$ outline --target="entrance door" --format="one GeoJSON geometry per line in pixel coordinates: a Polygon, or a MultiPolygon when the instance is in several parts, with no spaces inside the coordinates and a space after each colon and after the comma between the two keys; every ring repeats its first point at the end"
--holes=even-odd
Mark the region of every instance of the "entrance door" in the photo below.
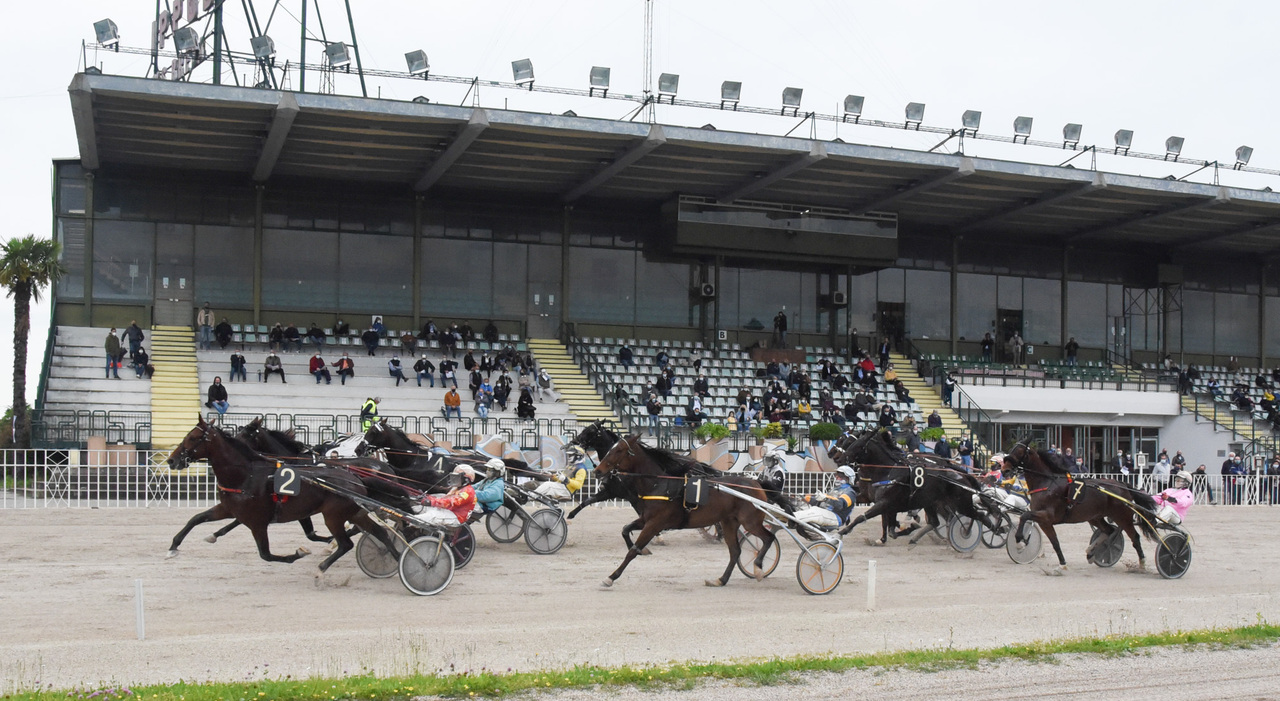
{"type": "Polygon", "coordinates": [[[1022,336],[1023,326],[1023,310],[997,309],[997,316],[996,337],[997,345],[996,358],[1002,362],[1011,363],[1022,362],[1011,357],[1008,342],[1015,332],[1022,336]]]}
{"type": "Polygon", "coordinates": [[[190,266],[163,264],[158,262],[156,267],[155,286],[153,301],[153,325],[189,326],[193,324],[193,287],[192,270],[190,266]]]}
{"type": "Polygon", "coordinates": [[[1111,350],[1115,357],[1126,359],[1130,358],[1131,348],[1130,336],[1128,332],[1129,325],[1127,316],[1116,316],[1111,318],[1110,338],[1111,346],[1111,350]]]}
{"type": "Polygon", "coordinates": [[[905,307],[904,303],[886,302],[877,302],[877,337],[871,345],[873,349],[879,346],[881,338],[887,337],[896,351],[904,353],[905,325],[905,307]]]}
{"type": "Polygon", "coordinates": [[[529,245],[527,296],[526,335],[531,338],[555,339],[559,337],[563,300],[561,296],[561,251],[559,247],[529,245]]]}

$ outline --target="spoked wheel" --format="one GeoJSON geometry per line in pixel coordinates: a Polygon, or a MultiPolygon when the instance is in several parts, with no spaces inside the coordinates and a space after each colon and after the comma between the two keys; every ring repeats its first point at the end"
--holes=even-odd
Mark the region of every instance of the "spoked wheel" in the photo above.
{"type": "Polygon", "coordinates": [[[396,554],[389,551],[381,541],[370,533],[364,532],[357,541],[355,548],[356,561],[359,568],[368,576],[376,579],[389,578],[395,575],[398,569],[398,558],[396,554]]]}
{"type": "Polygon", "coordinates": [[[522,511],[511,507],[505,503],[494,511],[488,514],[485,519],[485,527],[490,536],[499,543],[510,543],[519,539],[524,532],[526,521],[522,511]]]}
{"type": "Polygon", "coordinates": [[[455,570],[455,563],[452,551],[436,536],[423,536],[410,542],[400,557],[399,572],[402,583],[412,593],[422,596],[431,596],[444,590],[452,580],[455,570]]]}
{"type": "Polygon", "coordinates": [[[802,550],[797,562],[796,573],[799,584],[808,593],[814,595],[828,594],[838,586],[843,576],[843,557],[832,544],[824,542],[810,544],[806,550],[802,550]]]}
{"type": "Polygon", "coordinates": [[[1087,552],[1091,554],[1090,561],[1099,567],[1108,568],[1119,562],[1124,550],[1124,532],[1118,527],[1108,534],[1100,529],[1095,528],[1087,552]]]}
{"type": "Polygon", "coordinates": [[[953,549],[961,553],[968,553],[976,549],[981,542],[983,528],[982,524],[966,516],[957,514],[950,519],[948,526],[948,540],[953,549]]]}
{"type": "Polygon", "coordinates": [[[567,523],[562,512],[558,509],[546,508],[534,512],[525,525],[525,539],[528,546],[534,553],[542,555],[553,554],[563,547],[567,539],[567,523]]]}
{"type": "Polygon", "coordinates": [[[723,534],[719,524],[712,524],[714,525],[702,527],[700,531],[703,538],[711,542],[718,542],[723,540],[723,534]]]}
{"type": "Polygon", "coordinates": [[[1008,514],[1000,514],[999,519],[1001,531],[994,531],[984,526],[981,531],[981,539],[984,546],[991,549],[997,549],[1005,547],[1007,535],[1011,532],[1013,525],[1011,520],[1008,514]]]}
{"type": "Polygon", "coordinates": [[[1035,560],[1041,553],[1043,546],[1043,537],[1040,530],[1036,524],[1028,522],[1025,529],[1026,542],[1018,543],[1016,537],[1016,525],[1009,532],[1006,543],[1006,550],[1011,560],[1017,564],[1027,564],[1035,560]]]}
{"type": "Polygon", "coordinates": [[[461,569],[469,563],[474,555],[476,544],[474,533],[468,524],[462,524],[460,527],[447,536],[447,545],[453,553],[456,569],[461,569]]]}
{"type": "Polygon", "coordinates": [[[1184,575],[1189,568],[1192,558],[1192,548],[1185,534],[1178,532],[1171,532],[1164,535],[1163,541],[1156,548],[1156,564],[1159,574],[1166,579],[1176,579],[1184,575]]]}
{"type": "MultiPolygon", "coordinates": [[[[754,577],[754,563],[764,542],[758,537],[748,533],[743,529],[739,527],[738,534],[741,551],[737,563],[738,568],[746,577],[754,577]]],[[[776,537],[765,555],[762,566],[763,577],[767,577],[773,573],[780,561],[780,546],[776,537]]]]}

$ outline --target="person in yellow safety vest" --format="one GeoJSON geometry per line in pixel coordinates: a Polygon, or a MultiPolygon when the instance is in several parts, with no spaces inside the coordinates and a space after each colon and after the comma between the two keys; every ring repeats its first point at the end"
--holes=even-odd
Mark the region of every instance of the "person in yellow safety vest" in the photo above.
{"type": "Polygon", "coordinates": [[[542,482],[534,491],[539,494],[550,497],[558,501],[569,501],[576,492],[580,490],[584,483],[587,475],[587,470],[583,462],[585,457],[582,452],[570,448],[565,450],[566,456],[566,467],[563,473],[558,473],[551,475],[548,481],[542,482]]]}
{"type": "Polygon", "coordinates": [[[362,430],[366,432],[371,428],[373,424],[379,420],[378,413],[378,404],[382,401],[380,397],[367,398],[363,405],[360,414],[362,430]]]}

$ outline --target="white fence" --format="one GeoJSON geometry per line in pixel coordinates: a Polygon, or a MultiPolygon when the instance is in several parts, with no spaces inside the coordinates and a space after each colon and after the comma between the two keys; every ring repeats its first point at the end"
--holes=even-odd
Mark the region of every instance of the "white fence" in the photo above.
{"type": "MultiPolygon", "coordinates": [[[[214,476],[206,465],[198,464],[180,471],[170,470],[166,463],[168,453],[163,451],[109,449],[104,451],[60,450],[0,451],[0,474],[3,478],[3,488],[0,492],[0,509],[65,507],[80,508],[129,508],[166,506],[207,507],[217,502],[214,476]]],[[[1280,477],[1255,473],[1243,476],[1201,475],[1195,477],[1194,486],[1198,504],[1216,503],[1227,505],[1280,505],[1280,477]]],[[[788,492],[797,495],[823,490],[831,484],[831,473],[792,473],[788,479],[788,492]]],[[[1136,487],[1156,493],[1166,486],[1151,475],[1120,477],[1136,487]]],[[[593,479],[584,486],[584,495],[594,494],[596,487],[593,479]]],[[[1113,478],[1117,475],[1080,475],[1113,478]]]]}

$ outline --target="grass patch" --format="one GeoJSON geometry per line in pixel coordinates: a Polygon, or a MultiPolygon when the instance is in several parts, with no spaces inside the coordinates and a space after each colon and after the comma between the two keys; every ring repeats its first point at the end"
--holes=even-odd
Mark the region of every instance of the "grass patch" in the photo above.
{"type": "Polygon", "coordinates": [[[1156,647],[1207,645],[1221,648],[1248,647],[1280,641],[1280,627],[1262,622],[1246,627],[1039,642],[983,649],[935,649],[902,651],[852,656],[816,656],[779,658],[732,663],[681,664],[666,666],[609,668],[586,666],[556,672],[482,673],[381,678],[366,675],[335,679],[285,679],[227,683],[179,683],[164,685],[63,690],[46,689],[3,695],[0,699],[19,701],[122,701],[331,701],[345,699],[391,701],[431,695],[458,698],[493,697],[539,689],[635,686],[656,689],[691,689],[702,679],[735,681],[742,684],[772,685],[796,682],[801,674],[881,668],[904,668],[927,672],[959,668],[976,668],[980,663],[1006,660],[1047,661],[1060,654],[1125,655],[1156,647]]]}

